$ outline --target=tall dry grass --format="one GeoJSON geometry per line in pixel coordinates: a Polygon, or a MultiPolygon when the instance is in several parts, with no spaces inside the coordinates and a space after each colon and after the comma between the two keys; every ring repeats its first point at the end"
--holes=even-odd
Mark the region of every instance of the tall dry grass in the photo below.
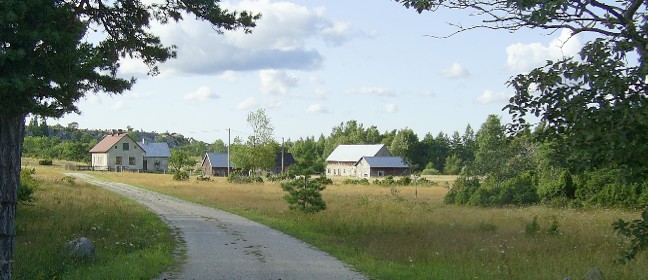
{"type": "Polygon", "coordinates": [[[30,160],[23,161],[25,168],[37,168],[34,177],[42,183],[34,193],[34,200],[28,204],[20,204],[17,209],[16,220],[17,238],[15,260],[13,271],[15,279],[151,279],[170,267],[173,263],[173,252],[175,248],[175,240],[167,226],[155,215],[142,206],[109,191],[79,182],[72,184],[61,181],[63,171],[60,164],[44,167],[31,164],[30,160]],[[60,250],[65,243],[80,237],[86,237],[92,240],[96,248],[96,259],[89,261],[77,261],[66,257],[60,250]]]}
{"type": "Polygon", "coordinates": [[[334,255],[375,279],[566,279],[579,279],[594,266],[600,268],[609,279],[645,279],[648,274],[648,259],[644,253],[635,261],[627,265],[614,264],[623,241],[612,233],[611,223],[617,219],[636,219],[640,214],[636,211],[613,209],[554,209],[541,206],[496,208],[482,208],[448,205],[443,204],[442,200],[447,190],[441,187],[412,187],[350,186],[335,184],[322,193],[329,209],[317,214],[312,215],[289,211],[279,184],[233,185],[220,178],[213,182],[175,182],[170,175],[116,173],[91,173],[111,180],[118,180],[219,208],[251,218],[298,237],[334,255]],[[538,220],[539,232],[528,233],[526,229],[535,216],[538,220]],[[557,232],[550,232],[552,224],[557,227],[557,232]]]}

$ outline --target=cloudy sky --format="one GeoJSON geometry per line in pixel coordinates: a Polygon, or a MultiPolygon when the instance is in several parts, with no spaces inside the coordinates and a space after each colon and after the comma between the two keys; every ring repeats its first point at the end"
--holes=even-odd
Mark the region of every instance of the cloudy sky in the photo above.
{"type": "Polygon", "coordinates": [[[549,34],[545,31],[523,30],[515,33],[485,29],[468,31],[446,39],[436,39],[432,36],[445,36],[457,30],[447,23],[458,23],[466,26],[479,20],[459,11],[446,11],[418,14],[391,0],[320,0],[286,1],[255,0],[251,1],[223,1],[223,7],[261,12],[263,16],[251,35],[232,31],[219,36],[210,25],[195,20],[190,16],[181,24],[155,25],[151,28],[165,43],[178,46],[178,58],[161,66],[161,75],[154,77],[146,77],[147,67],[132,61],[123,61],[120,75],[138,77],[138,82],[130,92],[116,96],[103,94],[87,96],[80,104],[81,115],[71,114],[57,120],[49,120],[48,124],[78,122],[81,128],[107,129],[132,127],[138,130],[179,133],[207,142],[222,139],[227,142],[227,127],[233,130],[232,137],[251,132],[246,122],[247,113],[265,108],[275,128],[276,139],[329,135],[331,128],[349,120],[356,120],[368,127],[374,124],[381,131],[410,127],[421,137],[428,133],[463,131],[469,123],[476,131],[489,114],[501,115],[506,122],[511,119],[502,109],[513,92],[505,84],[509,77],[543,64],[545,60],[574,55],[582,44],[582,39],[561,31],[549,34]]]}

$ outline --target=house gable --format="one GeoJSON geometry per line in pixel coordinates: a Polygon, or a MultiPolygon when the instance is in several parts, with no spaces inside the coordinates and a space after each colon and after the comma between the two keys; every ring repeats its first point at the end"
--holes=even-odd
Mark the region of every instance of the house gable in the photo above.
{"type": "Polygon", "coordinates": [[[121,134],[117,133],[106,136],[94,147],[89,151],[92,155],[92,165],[95,169],[102,170],[130,169],[139,170],[143,169],[143,161],[145,150],[127,134],[121,134]]]}

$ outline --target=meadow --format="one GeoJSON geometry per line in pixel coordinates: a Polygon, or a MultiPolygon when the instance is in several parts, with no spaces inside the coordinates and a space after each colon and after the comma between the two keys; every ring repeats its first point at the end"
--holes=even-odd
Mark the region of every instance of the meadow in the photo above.
{"type": "Polygon", "coordinates": [[[37,169],[34,176],[40,183],[32,202],[18,205],[16,217],[17,238],[13,279],[151,279],[173,266],[176,243],[173,232],[155,215],[142,206],[109,191],[82,183],[62,180],[62,166],[46,167],[35,165],[33,160],[23,160],[24,167],[37,169]],[[81,261],[66,257],[60,249],[67,242],[83,236],[92,240],[96,249],[96,257],[92,260],[81,261]]]}
{"type": "Polygon", "coordinates": [[[199,182],[194,178],[185,182],[172,181],[171,175],[91,172],[94,176],[132,184],[238,214],[265,224],[303,240],[337,257],[373,279],[566,279],[579,279],[594,267],[600,268],[608,279],[644,279],[648,273],[648,253],[643,253],[634,261],[626,265],[614,264],[625,241],[613,233],[611,223],[620,218],[631,220],[639,217],[639,211],[619,209],[571,209],[549,208],[544,206],[485,208],[445,205],[443,198],[453,178],[440,176],[433,178],[439,185],[431,187],[348,186],[337,182],[322,192],[328,209],[316,214],[305,214],[289,210],[287,204],[282,198],[285,194],[278,183],[240,185],[227,183],[224,178],[217,178],[212,182],[199,182]]]}

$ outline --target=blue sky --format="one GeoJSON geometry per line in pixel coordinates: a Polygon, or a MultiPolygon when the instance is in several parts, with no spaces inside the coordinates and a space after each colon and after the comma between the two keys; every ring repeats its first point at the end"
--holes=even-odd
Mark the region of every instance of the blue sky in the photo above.
{"type": "Polygon", "coordinates": [[[513,92],[505,84],[509,77],[544,64],[545,60],[575,55],[582,44],[582,39],[560,30],[550,34],[546,31],[522,30],[515,33],[499,30],[478,29],[461,33],[446,39],[436,39],[430,36],[445,36],[457,30],[447,23],[459,23],[465,26],[479,22],[480,18],[470,17],[468,11],[442,11],[419,14],[391,0],[326,0],[282,1],[259,0],[255,1],[223,1],[223,6],[232,9],[243,9],[262,12],[263,16],[251,35],[236,31],[219,35],[207,23],[195,21],[191,15],[179,24],[160,25],[154,24],[151,28],[164,42],[178,46],[178,58],[160,66],[161,74],[155,77],[146,76],[147,69],[136,61],[124,60],[119,75],[137,77],[138,81],[132,90],[121,95],[89,95],[78,104],[82,115],[70,114],[58,120],[49,120],[48,124],[77,122],[81,128],[107,129],[132,127],[138,130],[179,133],[210,143],[217,139],[227,140],[227,128],[234,130],[233,137],[250,131],[245,119],[249,112],[263,107],[271,119],[277,139],[329,135],[332,127],[353,119],[367,126],[376,125],[380,131],[405,128],[412,128],[421,138],[427,133],[463,131],[469,123],[476,131],[490,113],[500,115],[506,123],[511,119],[502,109],[513,92]]]}

